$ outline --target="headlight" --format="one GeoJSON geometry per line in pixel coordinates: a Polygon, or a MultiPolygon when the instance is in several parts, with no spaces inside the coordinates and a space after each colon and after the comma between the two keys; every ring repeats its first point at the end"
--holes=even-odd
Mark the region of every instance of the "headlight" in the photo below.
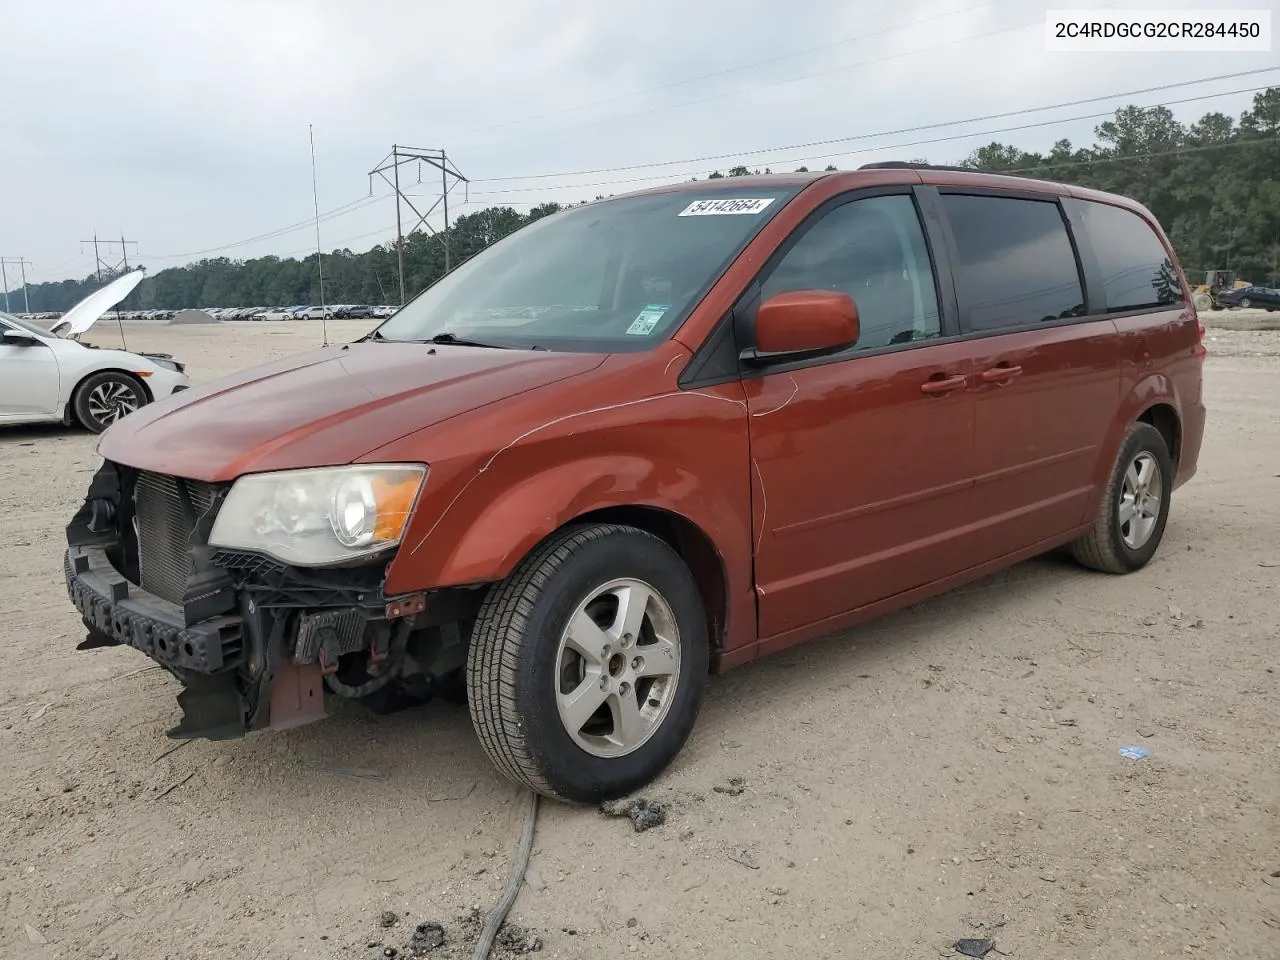
{"type": "Polygon", "coordinates": [[[262,553],[288,564],[310,567],[337,564],[373,555],[398,544],[427,473],[427,466],[418,464],[376,464],[244,475],[234,483],[219,511],[210,534],[211,546],[262,553]]]}

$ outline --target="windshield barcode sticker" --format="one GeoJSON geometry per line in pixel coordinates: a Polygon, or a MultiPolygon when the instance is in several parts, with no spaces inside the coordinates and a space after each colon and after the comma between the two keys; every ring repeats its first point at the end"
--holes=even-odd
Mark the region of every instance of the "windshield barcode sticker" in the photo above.
{"type": "Polygon", "coordinates": [[[653,331],[669,307],[665,305],[650,304],[645,307],[635,319],[625,332],[629,335],[648,335],[653,331]]]}
{"type": "Polygon", "coordinates": [[[681,217],[688,216],[723,215],[758,214],[773,202],[773,198],[753,198],[751,199],[731,199],[701,200],[693,202],[677,215],[681,217]]]}

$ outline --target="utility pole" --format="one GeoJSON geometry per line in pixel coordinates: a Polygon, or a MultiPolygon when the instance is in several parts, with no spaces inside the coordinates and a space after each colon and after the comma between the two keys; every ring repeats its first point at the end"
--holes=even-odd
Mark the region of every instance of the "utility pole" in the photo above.
{"type": "Polygon", "coordinates": [[[4,294],[5,312],[10,311],[9,292],[6,267],[15,265],[19,266],[24,297],[24,312],[30,313],[29,296],[25,275],[25,266],[32,263],[20,257],[0,257],[0,285],[3,289],[4,294]]]}
{"type": "Polygon", "coordinates": [[[444,149],[423,149],[403,147],[393,143],[393,149],[370,173],[370,192],[372,196],[372,176],[378,175],[394,189],[396,197],[397,247],[401,306],[407,301],[405,282],[404,259],[404,240],[422,226],[433,236],[439,235],[443,242],[446,274],[451,270],[448,201],[449,194],[460,183],[464,185],[464,192],[469,181],[448,158],[444,149]],[[420,166],[424,163],[441,170],[441,194],[425,212],[421,211],[401,189],[399,169],[402,164],[416,162],[419,166],[418,184],[422,183],[420,166]],[[427,222],[427,218],[443,204],[444,228],[439,234],[427,222]],[[403,228],[401,209],[402,202],[418,217],[406,233],[403,228]]]}
{"type": "Polygon", "coordinates": [[[25,274],[25,266],[31,262],[19,257],[0,257],[0,279],[3,283],[5,306],[5,311],[9,311],[9,307],[7,273],[4,268],[8,265],[18,265],[20,270],[24,301],[24,312],[30,313],[29,296],[25,274]]]}
{"type": "Polygon", "coordinates": [[[447,161],[445,151],[441,148],[441,181],[442,187],[441,196],[443,204],[443,210],[445,230],[443,236],[445,263],[445,273],[450,272],[450,248],[449,231],[447,161]]]}

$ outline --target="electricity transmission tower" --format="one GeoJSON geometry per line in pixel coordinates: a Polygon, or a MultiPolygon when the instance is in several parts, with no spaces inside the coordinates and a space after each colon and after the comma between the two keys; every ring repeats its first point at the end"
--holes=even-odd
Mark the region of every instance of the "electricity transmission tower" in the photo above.
{"type": "Polygon", "coordinates": [[[401,306],[406,302],[404,266],[404,236],[413,234],[419,227],[424,227],[433,236],[440,235],[443,242],[446,274],[450,269],[449,216],[448,202],[450,191],[460,183],[464,186],[470,182],[447,157],[444,149],[419,149],[393,145],[392,151],[369,173],[371,195],[373,175],[379,175],[395,190],[396,202],[398,266],[401,306]],[[411,198],[402,191],[400,177],[400,166],[412,163],[418,163],[418,184],[422,183],[422,165],[426,164],[440,171],[441,183],[439,196],[425,212],[418,209],[411,198]],[[444,230],[439,235],[426,220],[439,206],[443,206],[444,230]],[[407,232],[402,229],[402,203],[408,206],[417,219],[407,232]]]}
{"type": "MultiPolygon", "coordinates": [[[[137,250],[137,242],[124,239],[123,232],[119,241],[111,240],[99,240],[95,230],[92,240],[81,240],[81,248],[83,252],[85,244],[93,244],[97,278],[100,284],[110,281],[129,271],[127,249],[130,244],[137,250]],[[112,256],[103,252],[102,248],[110,249],[118,246],[120,253],[120,260],[104,259],[104,256],[112,256]]],[[[116,308],[116,318],[122,344],[126,342],[119,303],[116,308]]]]}
{"type": "Polygon", "coordinates": [[[93,244],[97,278],[101,283],[104,279],[110,280],[129,270],[127,247],[133,246],[137,252],[137,241],[126,240],[122,233],[120,240],[100,240],[95,232],[92,240],[81,240],[81,251],[86,244],[93,244]],[[106,252],[114,248],[119,248],[120,260],[115,260],[114,255],[106,252]]]}
{"type": "Polygon", "coordinates": [[[25,275],[25,266],[31,263],[20,257],[0,257],[0,284],[4,292],[5,312],[10,311],[9,292],[6,267],[15,264],[20,268],[22,287],[24,298],[24,312],[30,314],[29,297],[25,275]]]}

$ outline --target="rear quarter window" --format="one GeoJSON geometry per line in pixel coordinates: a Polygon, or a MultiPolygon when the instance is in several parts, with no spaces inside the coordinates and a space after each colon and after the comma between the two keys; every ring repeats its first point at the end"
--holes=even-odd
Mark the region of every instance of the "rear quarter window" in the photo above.
{"type": "Polygon", "coordinates": [[[954,271],[962,325],[968,332],[1015,330],[1085,315],[1085,303],[1075,253],[1057,202],[993,196],[946,194],[942,198],[956,243],[957,259],[954,271]]]}
{"type": "Polygon", "coordinates": [[[1173,307],[1183,303],[1183,294],[1174,265],[1166,249],[1150,225],[1139,215],[1127,209],[1095,201],[1076,201],[1075,206],[1093,249],[1101,277],[1107,313],[1173,307]]]}

